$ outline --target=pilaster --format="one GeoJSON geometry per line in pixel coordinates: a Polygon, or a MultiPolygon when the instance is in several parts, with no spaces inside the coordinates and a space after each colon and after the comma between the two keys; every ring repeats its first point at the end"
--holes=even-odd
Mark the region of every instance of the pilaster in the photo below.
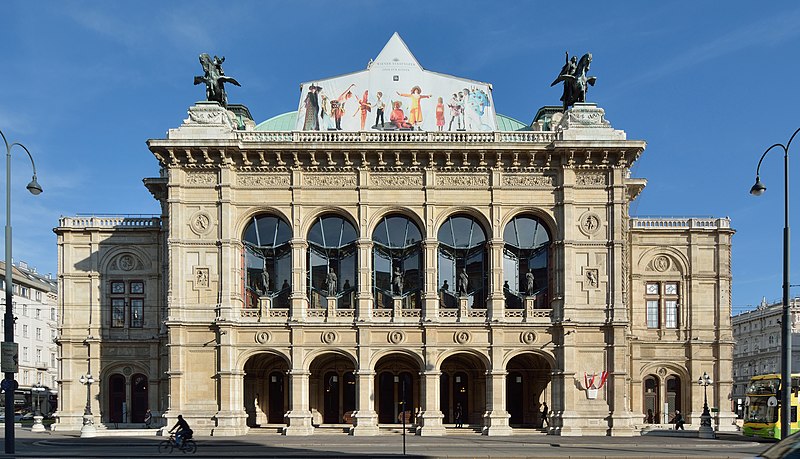
{"type": "Polygon", "coordinates": [[[290,411],[286,414],[287,425],[283,430],[283,434],[289,436],[304,436],[313,434],[312,417],[309,407],[309,384],[310,372],[302,369],[293,369],[289,371],[290,382],[290,411]]]}
{"type": "Polygon", "coordinates": [[[417,418],[417,425],[416,434],[422,436],[441,436],[445,434],[445,430],[442,424],[444,416],[441,412],[440,404],[440,379],[441,371],[427,371],[421,372],[422,379],[421,408],[421,412],[417,418]]]}

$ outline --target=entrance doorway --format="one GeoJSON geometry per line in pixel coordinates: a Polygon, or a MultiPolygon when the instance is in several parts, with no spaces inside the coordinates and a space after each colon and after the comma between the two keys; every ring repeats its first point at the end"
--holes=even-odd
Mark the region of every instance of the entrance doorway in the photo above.
{"type": "Polygon", "coordinates": [[[444,416],[443,423],[456,423],[456,409],[460,404],[462,415],[462,424],[481,424],[483,415],[486,409],[486,368],[482,360],[470,354],[462,353],[447,357],[441,365],[440,388],[440,407],[444,416]]]}
{"type": "Polygon", "coordinates": [[[285,424],[284,417],[289,408],[287,375],[289,368],[288,362],[281,356],[270,353],[262,353],[251,357],[244,365],[244,387],[243,406],[247,416],[247,426],[252,427],[257,427],[269,424],[285,424]]]}
{"type": "Polygon", "coordinates": [[[394,353],[383,357],[376,363],[376,372],[375,389],[378,420],[379,424],[399,424],[403,422],[405,416],[405,424],[412,424],[414,420],[414,414],[419,406],[420,363],[405,354],[394,353]]]}
{"type": "Polygon", "coordinates": [[[311,364],[310,387],[310,406],[312,413],[317,412],[321,415],[323,424],[334,424],[349,423],[356,404],[356,391],[355,364],[350,357],[337,353],[327,353],[317,357],[311,364]]]}
{"type": "Polygon", "coordinates": [[[545,425],[545,415],[542,411],[545,403],[549,403],[549,389],[551,381],[551,366],[548,360],[544,357],[535,353],[524,353],[514,357],[507,363],[506,390],[506,410],[510,415],[509,423],[512,427],[541,428],[545,425]]]}

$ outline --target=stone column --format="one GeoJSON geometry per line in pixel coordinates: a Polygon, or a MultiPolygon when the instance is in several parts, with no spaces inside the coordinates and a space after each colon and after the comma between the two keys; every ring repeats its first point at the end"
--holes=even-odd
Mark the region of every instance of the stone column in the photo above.
{"type": "Polygon", "coordinates": [[[356,316],[358,321],[370,321],[372,316],[372,308],[374,303],[374,299],[372,295],[372,252],[373,244],[371,240],[362,238],[357,241],[358,259],[358,282],[356,300],[357,305],[356,316]]]}
{"type": "Polygon", "coordinates": [[[219,436],[228,436],[243,435],[247,433],[249,429],[246,424],[247,415],[244,410],[243,393],[243,380],[244,372],[235,367],[235,358],[236,352],[232,342],[233,331],[231,327],[220,327],[218,338],[218,354],[219,368],[217,373],[219,392],[219,410],[215,415],[216,425],[212,430],[212,435],[219,436]]]}
{"type": "MultiPolygon", "coordinates": [[[[427,239],[422,243],[424,254],[424,277],[423,309],[422,316],[425,321],[438,321],[439,309],[438,280],[438,241],[434,239],[427,239]]],[[[455,289],[455,286],[450,287],[455,289]]]]}
{"type": "Polygon", "coordinates": [[[354,425],[350,431],[351,435],[358,436],[373,436],[379,434],[377,413],[374,410],[374,402],[375,398],[374,387],[374,378],[375,372],[367,368],[365,369],[360,369],[356,372],[357,380],[357,400],[356,411],[353,416],[354,418],[354,425]]]}
{"type": "Polygon", "coordinates": [[[306,296],[306,263],[308,243],[305,239],[297,238],[293,238],[290,243],[292,252],[292,279],[290,301],[290,319],[294,321],[305,321],[308,304],[308,299],[306,296]]]}
{"type": "Polygon", "coordinates": [[[489,250],[490,267],[489,280],[489,291],[487,307],[487,318],[491,321],[503,319],[505,310],[505,297],[502,289],[503,281],[503,253],[504,241],[501,239],[491,239],[488,244],[489,250]]]}
{"type": "Polygon", "coordinates": [[[484,425],[482,431],[483,435],[494,436],[506,436],[511,435],[512,431],[509,425],[510,414],[505,410],[505,404],[506,370],[494,368],[487,372],[486,414],[484,416],[484,425]]]}
{"type": "Polygon", "coordinates": [[[441,411],[440,404],[440,379],[441,371],[435,370],[421,372],[422,380],[422,391],[420,399],[422,411],[416,420],[418,424],[416,434],[422,436],[441,436],[445,434],[445,429],[442,423],[444,417],[441,411]]]}
{"type": "Polygon", "coordinates": [[[313,435],[313,429],[311,412],[309,408],[309,385],[310,371],[302,369],[293,369],[289,371],[290,381],[290,411],[286,414],[287,426],[283,429],[283,434],[289,436],[296,436],[313,435]]]}

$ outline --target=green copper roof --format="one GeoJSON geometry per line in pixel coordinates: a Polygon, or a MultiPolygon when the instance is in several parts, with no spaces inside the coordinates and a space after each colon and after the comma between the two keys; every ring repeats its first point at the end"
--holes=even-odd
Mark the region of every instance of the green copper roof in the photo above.
{"type": "MultiPolygon", "coordinates": [[[[273,117],[267,120],[262,122],[256,126],[255,130],[260,131],[290,131],[294,129],[296,122],[297,110],[279,115],[273,117]]],[[[522,122],[507,116],[498,113],[496,116],[497,125],[500,131],[517,131],[530,129],[528,125],[522,122]]]]}
{"type": "Polygon", "coordinates": [[[273,117],[267,120],[262,122],[255,127],[255,130],[260,131],[290,131],[294,129],[296,122],[297,110],[279,115],[273,117]]]}

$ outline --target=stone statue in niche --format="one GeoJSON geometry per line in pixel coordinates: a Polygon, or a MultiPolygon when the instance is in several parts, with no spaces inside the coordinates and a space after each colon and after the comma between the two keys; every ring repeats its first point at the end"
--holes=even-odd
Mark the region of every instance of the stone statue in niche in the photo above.
{"type": "Polygon", "coordinates": [[[332,267],[330,267],[325,279],[328,296],[335,296],[337,292],[337,276],[332,267]]]}
{"type": "Polygon", "coordinates": [[[463,268],[459,275],[458,287],[458,291],[462,296],[466,296],[468,287],[469,279],[466,269],[467,268],[463,268]]]}
{"type": "Polygon", "coordinates": [[[393,275],[393,293],[397,295],[402,295],[403,291],[404,283],[403,274],[399,267],[395,267],[393,275]]]}
{"type": "Polygon", "coordinates": [[[528,271],[526,274],[526,294],[530,296],[533,295],[535,286],[535,278],[533,274],[531,269],[528,269],[528,271]]]}

